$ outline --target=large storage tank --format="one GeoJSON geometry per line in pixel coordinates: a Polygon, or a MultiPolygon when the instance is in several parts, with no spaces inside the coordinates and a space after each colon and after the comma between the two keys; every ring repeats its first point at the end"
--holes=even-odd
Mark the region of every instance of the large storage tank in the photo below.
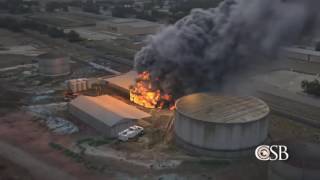
{"type": "Polygon", "coordinates": [[[312,143],[299,141],[292,141],[290,142],[274,142],[271,144],[279,144],[286,145],[288,149],[289,157],[288,161],[273,161],[269,162],[268,179],[271,180],[320,180],[320,145],[312,143]]]}
{"type": "Polygon", "coordinates": [[[66,75],[70,73],[70,70],[69,57],[66,56],[61,54],[50,52],[52,53],[48,53],[40,55],[37,58],[39,67],[39,71],[41,75],[46,76],[61,76],[66,75]]]}
{"type": "Polygon", "coordinates": [[[266,118],[270,111],[268,105],[261,100],[257,98],[249,96],[247,97],[241,97],[221,95],[210,93],[198,93],[183,97],[177,100],[176,105],[174,128],[176,142],[187,150],[188,150],[195,154],[207,155],[225,158],[237,158],[242,156],[246,156],[253,151],[256,146],[262,143],[266,140],[268,132],[268,120],[266,118]]]}

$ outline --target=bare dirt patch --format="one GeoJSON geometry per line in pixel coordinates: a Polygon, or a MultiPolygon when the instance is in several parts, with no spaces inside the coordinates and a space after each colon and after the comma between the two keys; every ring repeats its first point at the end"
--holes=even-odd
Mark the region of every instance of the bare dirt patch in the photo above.
{"type": "Polygon", "coordinates": [[[91,179],[95,179],[99,180],[100,175],[102,178],[102,175],[95,172],[90,171],[80,164],[65,156],[64,154],[53,149],[48,145],[49,142],[53,142],[61,144],[66,147],[70,147],[74,141],[75,136],[61,136],[53,134],[47,130],[47,128],[42,125],[29,114],[24,112],[15,112],[7,114],[3,117],[0,117],[0,140],[7,142],[31,154],[36,158],[42,161],[47,163],[51,166],[56,167],[80,179],[86,180],[91,179]]]}
{"type": "Polygon", "coordinates": [[[0,180],[35,180],[30,174],[27,170],[12,162],[4,158],[0,157],[0,180]]]}
{"type": "Polygon", "coordinates": [[[303,140],[316,143],[320,143],[320,130],[317,128],[312,127],[289,119],[283,116],[279,116],[277,115],[271,114],[269,118],[270,120],[270,128],[269,133],[272,140],[275,141],[287,139],[290,139],[303,140]]]}

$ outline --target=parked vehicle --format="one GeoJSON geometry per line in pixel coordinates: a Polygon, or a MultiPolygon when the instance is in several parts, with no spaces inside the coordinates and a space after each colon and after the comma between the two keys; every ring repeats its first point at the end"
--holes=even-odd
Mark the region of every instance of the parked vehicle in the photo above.
{"type": "Polygon", "coordinates": [[[144,128],[136,125],[130,127],[129,128],[122,131],[118,133],[118,139],[122,141],[128,141],[128,140],[144,134],[144,128]]]}

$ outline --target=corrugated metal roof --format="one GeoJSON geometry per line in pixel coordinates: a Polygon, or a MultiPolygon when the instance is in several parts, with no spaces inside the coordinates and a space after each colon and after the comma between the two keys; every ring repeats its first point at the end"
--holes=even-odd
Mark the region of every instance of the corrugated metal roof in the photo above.
{"type": "Polygon", "coordinates": [[[184,115],[196,120],[211,122],[222,123],[236,123],[247,122],[256,120],[260,119],[264,117],[269,113],[269,109],[268,105],[261,100],[257,98],[250,96],[245,97],[229,96],[218,95],[211,93],[196,93],[198,94],[193,94],[180,98],[176,103],[177,111],[184,115]]]}
{"type": "Polygon", "coordinates": [[[128,71],[130,72],[121,75],[106,79],[105,80],[113,85],[120,87],[129,91],[129,87],[134,84],[135,80],[137,77],[137,72],[135,71],[128,71]]]}
{"type": "Polygon", "coordinates": [[[71,105],[81,110],[87,114],[104,123],[111,127],[127,119],[138,119],[150,117],[150,114],[144,112],[140,110],[133,106],[127,104],[123,102],[108,95],[104,95],[102,96],[94,97],[84,96],[80,96],[70,102],[70,106],[71,105]]]}

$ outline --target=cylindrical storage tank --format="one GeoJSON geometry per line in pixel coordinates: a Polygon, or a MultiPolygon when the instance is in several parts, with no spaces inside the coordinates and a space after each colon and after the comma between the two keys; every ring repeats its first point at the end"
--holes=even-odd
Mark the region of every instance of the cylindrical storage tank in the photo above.
{"type": "Polygon", "coordinates": [[[77,80],[76,80],[72,79],[74,80],[69,80],[68,82],[68,86],[69,88],[73,93],[78,92],[77,87],[77,80]]]}
{"type": "Polygon", "coordinates": [[[286,145],[288,149],[289,159],[285,161],[269,161],[268,178],[270,180],[320,180],[320,145],[306,142],[290,141],[292,142],[277,142],[271,144],[277,144],[286,145]]]}
{"type": "Polygon", "coordinates": [[[64,55],[53,53],[47,53],[45,54],[39,55],[37,58],[39,67],[39,71],[41,75],[46,76],[60,76],[67,75],[71,72],[70,71],[69,57],[64,56],[64,55]]]}
{"type": "Polygon", "coordinates": [[[266,140],[268,132],[268,120],[266,118],[270,111],[268,105],[259,99],[251,96],[245,97],[230,96],[213,94],[214,93],[196,93],[181,98],[176,101],[176,106],[174,126],[175,139],[177,143],[185,149],[194,154],[206,155],[224,158],[238,158],[242,156],[254,155],[253,152],[256,146],[262,143],[266,140]]]}

